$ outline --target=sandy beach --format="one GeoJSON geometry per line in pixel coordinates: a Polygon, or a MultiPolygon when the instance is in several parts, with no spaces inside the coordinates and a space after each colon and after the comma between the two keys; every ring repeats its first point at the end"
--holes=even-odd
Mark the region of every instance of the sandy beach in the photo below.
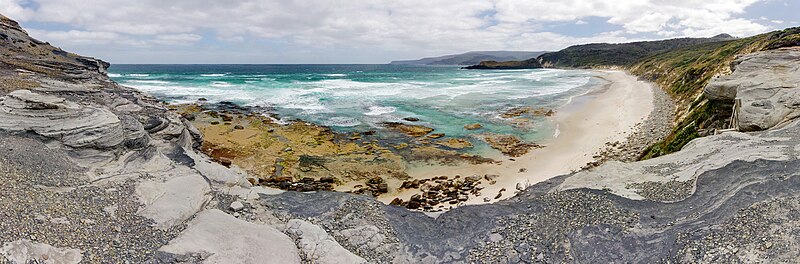
{"type": "MultiPolygon", "coordinates": [[[[623,141],[636,130],[636,125],[646,120],[654,108],[652,85],[622,71],[601,71],[599,77],[607,82],[582,95],[577,96],[569,103],[558,110],[552,118],[558,128],[557,136],[548,142],[540,142],[544,148],[534,150],[518,158],[504,160],[501,165],[487,164],[452,166],[422,167],[410,169],[408,173],[413,178],[428,178],[439,175],[460,175],[464,177],[472,175],[498,175],[495,184],[481,183],[481,196],[471,197],[465,204],[477,204],[494,202],[514,196],[518,187],[524,187],[577,170],[595,160],[594,156],[606,147],[606,143],[623,141]],[[505,189],[498,199],[497,196],[501,189],[505,189]]],[[[387,203],[396,197],[407,199],[419,190],[404,190],[400,192],[394,190],[380,197],[380,200],[387,203]]]]}

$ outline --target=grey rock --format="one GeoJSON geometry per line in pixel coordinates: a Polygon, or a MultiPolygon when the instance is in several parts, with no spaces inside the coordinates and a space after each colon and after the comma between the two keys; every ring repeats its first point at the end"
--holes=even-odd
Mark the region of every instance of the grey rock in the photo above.
{"type": "Polygon", "coordinates": [[[34,242],[26,239],[24,239],[6,243],[0,249],[0,255],[4,256],[9,261],[13,263],[41,263],[64,264],[73,264],[80,263],[82,259],[82,253],[79,249],[63,248],[57,248],[47,244],[34,242]]]}
{"type": "Polygon", "coordinates": [[[235,201],[229,205],[230,209],[236,212],[241,211],[245,207],[243,203],[238,201],[235,201]]]}
{"type": "Polygon", "coordinates": [[[287,224],[287,228],[286,233],[296,240],[297,245],[302,255],[304,260],[313,263],[327,264],[348,263],[366,263],[366,260],[348,251],[339,244],[322,228],[309,222],[298,219],[291,219],[287,224]]]}
{"type": "Polygon", "coordinates": [[[299,253],[291,238],[272,227],[264,225],[259,225],[240,220],[219,210],[211,209],[199,213],[188,225],[185,231],[181,235],[159,250],[163,252],[179,255],[183,255],[195,253],[202,253],[209,256],[202,263],[272,263],[279,264],[300,263],[299,253]]]}
{"type": "Polygon", "coordinates": [[[800,62],[800,47],[790,47],[781,49],[758,52],[742,56],[735,61],[733,73],[729,75],[713,79],[705,89],[704,93],[708,98],[716,100],[739,101],[734,108],[737,128],[741,131],[755,131],[767,129],[791,120],[800,116],[800,62]]]}
{"type": "Polygon", "coordinates": [[[10,93],[0,101],[0,129],[11,131],[32,131],[43,136],[61,141],[64,145],[76,148],[87,147],[104,149],[120,145],[124,140],[122,125],[116,115],[106,109],[84,106],[58,97],[34,93],[28,90],[17,90],[10,93]]]}
{"type": "Polygon", "coordinates": [[[186,174],[183,176],[178,176],[164,180],[156,179],[142,181],[136,188],[136,193],[141,202],[144,206],[137,213],[153,220],[159,228],[168,228],[181,223],[189,218],[199,211],[202,207],[210,198],[208,194],[211,188],[202,176],[187,170],[179,170],[171,172],[186,174]]]}

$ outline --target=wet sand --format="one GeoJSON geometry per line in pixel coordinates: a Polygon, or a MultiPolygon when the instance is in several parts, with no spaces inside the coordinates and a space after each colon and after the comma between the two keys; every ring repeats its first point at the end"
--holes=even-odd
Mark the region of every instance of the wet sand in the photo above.
{"type": "MultiPolygon", "coordinates": [[[[431,166],[410,168],[408,172],[411,177],[421,179],[441,175],[460,175],[464,177],[472,175],[498,175],[495,185],[484,182],[480,185],[483,189],[478,197],[470,196],[466,204],[478,204],[497,201],[514,196],[518,187],[525,187],[551,178],[578,170],[596,159],[593,157],[606,147],[606,143],[625,140],[636,129],[636,125],[646,120],[654,108],[653,97],[654,86],[622,71],[601,71],[600,77],[608,82],[598,86],[585,94],[574,97],[568,104],[559,109],[552,119],[557,125],[557,136],[548,142],[539,142],[544,148],[534,150],[521,157],[504,160],[501,165],[487,164],[452,166],[431,166]],[[499,198],[495,199],[501,189],[506,189],[499,198]]],[[[378,198],[386,204],[396,197],[406,200],[420,190],[392,190],[378,198]]]]}

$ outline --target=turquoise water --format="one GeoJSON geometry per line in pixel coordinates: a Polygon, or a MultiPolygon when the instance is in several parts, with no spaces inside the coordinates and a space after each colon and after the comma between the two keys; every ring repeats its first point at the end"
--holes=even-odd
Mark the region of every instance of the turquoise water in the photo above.
{"type": "Polygon", "coordinates": [[[379,129],[382,122],[399,121],[406,117],[415,117],[421,120],[418,124],[435,128],[437,132],[459,137],[477,133],[490,132],[515,134],[534,141],[553,136],[553,125],[542,118],[533,119],[533,127],[516,128],[499,116],[503,111],[520,106],[555,108],[563,104],[573,95],[580,93],[596,82],[595,74],[588,71],[547,69],[482,71],[462,70],[457,67],[444,67],[393,65],[114,65],[109,70],[111,78],[124,85],[140,89],[168,102],[180,103],[195,102],[200,98],[208,99],[209,103],[227,101],[242,105],[267,107],[285,119],[300,119],[328,126],[339,131],[359,131],[379,129]],[[462,126],[471,123],[482,123],[485,129],[467,132],[462,126]]]}

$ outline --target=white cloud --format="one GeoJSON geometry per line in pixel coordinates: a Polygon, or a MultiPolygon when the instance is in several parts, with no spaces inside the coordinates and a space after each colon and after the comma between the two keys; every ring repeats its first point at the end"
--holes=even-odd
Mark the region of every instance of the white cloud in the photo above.
{"type": "Polygon", "coordinates": [[[229,1],[207,0],[113,0],[97,1],[75,0],[0,0],[0,12],[23,21],[61,23],[74,30],[48,31],[39,27],[38,34],[41,38],[66,45],[93,42],[140,47],[188,45],[201,41],[203,36],[211,35],[210,40],[224,40],[228,43],[253,43],[264,39],[284,42],[297,49],[348,48],[375,51],[402,51],[411,54],[435,55],[440,52],[495,49],[551,50],[582,42],[627,41],[626,35],[639,34],[668,37],[691,36],[708,36],[724,33],[742,36],[763,32],[770,28],[756,22],[736,17],[758,0],[642,0],[632,1],[610,0],[435,0],[384,0],[364,1],[294,0],[247,0],[229,1]],[[586,24],[586,18],[598,17],[620,27],[623,31],[600,33],[584,38],[570,37],[568,32],[547,32],[545,24],[555,22],[573,22],[578,25],[586,24]],[[23,2],[33,3],[34,9],[24,8],[23,2]]]}
{"type": "Polygon", "coordinates": [[[13,18],[22,20],[27,19],[31,17],[33,13],[33,11],[25,8],[21,5],[22,1],[20,0],[0,0],[0,11],[5,15],[13,18]]]}
{"type": "Polygon", "coordinates": [[[122,40],[122,35],[112,32],[81,31],[77,30],[63,31],[48,31],[33,29],[29,29],[28,32],[32,37],[45,41],[58,42],[80,43],[103,44],[107,44],[122,40]]]}
{"type": "Polygon", "coordinates": [[[195,34],[171,34],[167,35],[159,35],[152,41],[159,44],[170,45],[189,45],[201,40],[202,36],[195,34]]]}

